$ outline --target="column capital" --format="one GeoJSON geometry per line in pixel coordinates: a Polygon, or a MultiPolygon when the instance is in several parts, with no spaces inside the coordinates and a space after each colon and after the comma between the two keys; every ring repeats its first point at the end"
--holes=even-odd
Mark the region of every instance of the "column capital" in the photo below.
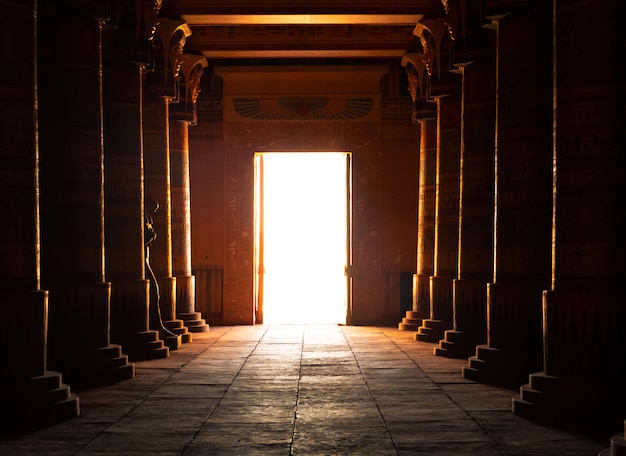
{"type": "Polygon", "coordinates": [[[182,64],[183,49],[187,39],[192,33],[191,29],[185,21],[178,19],[164,18],[160,18],[156,27],[155,41],[155,57],[153,73],[148,79],[147,88],[151,90],[156,95],[167,98],[169,102],[174,103],[178,102],[180,94],[179,91],[179,75],[182,64]]]}
{"type": "Polygon", "coordinates": [[[431,99],[429,91],[429,77],[426,66],[425,58],[425,54],[421,52],[415,53],[408,53],[403,56],[400,64],[405,68],[409,84],[408,87],[413,103],[412,121],[415,125],[420,119],[426,118],[430,118],[436,115],[436,108],[431,99]]]}
{"type": "Polygon", "coordinates": [[[441,64],[442,54],[442,47],[446,36],[451,40],[455,39],[447,17],[432,18],[424,19],[417,23],[413,31],[413,35],[419,38],[422,45],[427,72],[431,77],[435,75],[440,79],[442,72],[441,64]]]}
{"type": "Polygon", "coordinates": [[[170,120],[188,121],[190,125],[196,125],[197,119],[196,101],[201,90],[200,85],[201,78],[204,72],[204,69],[208,67],[208,61],[204,56],[185,53],[182,56],[181,73],[181,98],[177,104],[171,105],[170,112],[170,120]]]}
{"type": "Polygon", "coordinates": [[[107,27],[111,32],[112,36],[110,44],[113,60],[120,62],[131,62],[143,67],[147,67],[151,64],[154,54],[154,39],[159,20],[158,14],[161,7],[161,0],[133,0],[133,3],[118,3],[112,13],[112,18],[107,27]]]}

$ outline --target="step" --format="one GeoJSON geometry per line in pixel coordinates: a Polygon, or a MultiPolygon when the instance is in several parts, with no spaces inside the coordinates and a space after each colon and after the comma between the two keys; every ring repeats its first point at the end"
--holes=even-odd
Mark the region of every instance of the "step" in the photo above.
{"type": "Polygon", "coordinates": [[[398,324],[398,328],[399,330],[410,331],[418,331],[420,325],[419,323],[415,324],[410,324],[400,323],[398,324]]]}
{"type": "Polygon", "coordinates": [[[558,379],[560,378],[541,373],[531,373],[529,376],[529,387],[533,389],[545,392],[554,392],[559,390],[562,386],[561,382],[558,379]]]}
{"type": "Polygon", "coordinates": [[[31,377],[23,384],[24,388],[28,390],[29,394],[33,394],[44,393],[51,390],[59,388],[62,386],[62,374],[54,371],[47,371],[41,376],[31,377]]]}
{"type": "Polygon", "coordinates": [[[414,339],[418,341],[430,343],[438,343],[441,339],[441,335],[437,332],[426,330],[422,327],[420,327],[419,331],[414,335],[414,339]]]}
{"type": "Polygon", "coordinates": [[[485,376],[482,370],[472,367],[468,366],[462,366],[462,377],[469,380],[477,382],[483,382],[485,376]]]}
{"type": "Polygon", "coordinates": [[[117,358],[122,356],[122,349],[121,345],[115,344],[111,344],[106,346],[102,347],[96,349],[95,353],[97,360],[104,360],[117,358]]]}
{"type": "Polygon", "coordinates": [[[546,395],[541,391],[532,388],[527,384],[520,387],[520,392],[519,396],[522,400],[536,404],[542,403],[546,401],[546,395]]]}
{"type": "Polygon", "coordinates": [[[443,320],[424,319],[423,321],[422,319],[422,326],[426,327],[427,328],[439,331],[443,331],[442,332],[446,330],[451,329],[451,324],[443,320]]]}
{"type": "Polygon", "coordinates": [[[182,345],[182,337],[179,335],[171,336],[167,335],[169,336],[163,336],[162,340],[166,347],[170,350],[179,350],[182,345]]]}
{"type": "Polygon", "coordinates": [[[626,440],[624,434],[617,434],[611,438],[609,452],[610,456],[626,456],[626,440]]]}
{"type": "Polygon", "coordinates": [[[172,320],[164,321],[163,324],[164,327],[171,331],[178,330],[186,330],[183,320],[177,319],[176,320],[172,320]]]}
{"type": "Polygon", "coordinates": [[[135,365],[132,363],[128,364],[122,365],[115,369],[112,373],[112,379],[115,381],[119,381],[131,379],[135,377],[135,365]]]}
{"type": "Polygon", "coordinates": [[[489,363],[486,361],[479,358],[475,356],[472,356],[468,358],[468,366],[469,368],[478,370],[485,371],[489,369],[489,363]]]}
{"type": "Polygon", "coordinates": [[[502,360],[503,354],[502,350],[491,347],[485,344],[476,346],[476,357],[487,362],[499,362],[502,360]]]}
{"type": "Polygon", "coordinates": [[[470,338],[467,332],[454,330],[447,330],[444,332],[445,340],[452,343],[465,343],[470,338]]]}

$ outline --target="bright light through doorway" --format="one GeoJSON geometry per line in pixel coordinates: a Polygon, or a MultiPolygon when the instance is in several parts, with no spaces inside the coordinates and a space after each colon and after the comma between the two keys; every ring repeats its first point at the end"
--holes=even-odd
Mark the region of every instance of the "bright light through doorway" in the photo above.
{"type": "Polygon", "coordinates": [[[346,322],[347,286],[345,271],[348,253],[347,244],[347,153],[314,152],[298,153],[277,152],[257,154],[256,161],[257,194],[255,212],[257,220],[257,258],[258,283],[256,292],[263,295],[257,297],[262,306],[263,324],[342,324],[346,322]]]}

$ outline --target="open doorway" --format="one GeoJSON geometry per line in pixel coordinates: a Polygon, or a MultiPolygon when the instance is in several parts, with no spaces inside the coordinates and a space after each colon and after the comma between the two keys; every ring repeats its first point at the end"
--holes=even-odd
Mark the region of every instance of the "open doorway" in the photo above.
{"type": "Polygon", "coordinates": [[[255,154],[255,297],[257,322],[269,324],[345,324],[350,318],[349,268],[350,260],[350,154],[343,152],[264,152],[255,154]]]}

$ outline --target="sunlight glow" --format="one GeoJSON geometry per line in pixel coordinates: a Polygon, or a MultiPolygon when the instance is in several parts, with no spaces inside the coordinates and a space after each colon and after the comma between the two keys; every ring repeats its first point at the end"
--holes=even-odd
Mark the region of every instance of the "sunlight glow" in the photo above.
{"type": "Polygon", "coordinates": [[[263,322],[269,324],[296,324],[345,323],[347,292],[345,269],[347,254],[347,211],[346,153],[282,153],[263,153],[263,232],[264,248],[263,263],[264,267],[263,284],[263,322]]]}

